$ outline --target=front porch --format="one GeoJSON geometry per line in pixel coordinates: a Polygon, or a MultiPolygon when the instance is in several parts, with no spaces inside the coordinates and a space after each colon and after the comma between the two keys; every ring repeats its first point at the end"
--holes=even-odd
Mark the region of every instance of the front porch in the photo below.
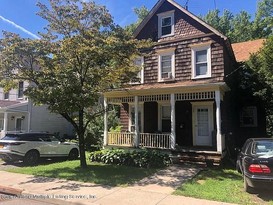
{"type": "MultiPolygon", "coordinates": [[[[168,92],[167,88],[164,93],[155,95],[144,92],[123,91],[105,93],[104,104],[106,111],[109,104],[117,104],[121,106],[121,122],[123,127],[121,132],[108,132],[107,112],[105,112],[104,119],[104,146],[134,147],[139,147],[169,150],[178,150],[182,147],[187,149],[199,147],[199,151],[210,151],[222,155],[225,150],[225,136],[222,132],[222,123],[221,104],[226,89],[225,85],[218,84],[202,90],[197,88],[185,89],[175,89],[177,92],[172,89],[168,92]]],[[[164,90],[148,90],[151,93],[160,93],[164,90]]]]}

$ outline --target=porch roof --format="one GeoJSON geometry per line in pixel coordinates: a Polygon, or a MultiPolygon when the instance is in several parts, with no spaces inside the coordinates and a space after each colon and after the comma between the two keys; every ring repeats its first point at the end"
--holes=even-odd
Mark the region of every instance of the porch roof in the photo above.
{"type": "Polygon", "coordinates": [[[112,90],[104,93],[105,98],[106,97],[124,97],[138,95],[164,94],[177,93],[194,92],[199,91],[197,92],[204,91],[213,91],[217,90],[224,91],[224,92],[230,90],[226,83],[224,82],[212,83],[208,83],[208,80],[201,80],[199,81],[194,81],[172,82],[174,81],[168,82],[164,82],[149,84],[133,85],[129,87],[126,87],[112,90]]]}
{"type": "Polygon", "coordinates": [[[0,100],[0,109],[4,109],[12,105],[20,104],[20,102],[18,101],[14,101],[4,100],[0,100]]]}

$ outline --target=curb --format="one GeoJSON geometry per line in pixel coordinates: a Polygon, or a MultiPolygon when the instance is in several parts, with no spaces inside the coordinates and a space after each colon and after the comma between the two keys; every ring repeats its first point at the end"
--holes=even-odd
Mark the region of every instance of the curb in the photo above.
{"type": "Polygon", "coordinates": [[[12,195],[19,195],[25,190],[13,188],[0,185],[0,193],[12,195]]]}

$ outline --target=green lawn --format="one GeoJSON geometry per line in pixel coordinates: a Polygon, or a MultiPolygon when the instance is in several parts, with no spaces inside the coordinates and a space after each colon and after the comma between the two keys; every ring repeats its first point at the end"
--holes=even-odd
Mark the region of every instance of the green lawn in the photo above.
{"type": "Polygon", "coordinates": [[[255,204],[268,204],[273,205],[273,197],[272,193],[265,193],[257,195],[251,194],[246,193],[243,189],[243,180],[241,175],[236,171],[232,169],[215,169],[211,168],[213,169],[208,169],[200,172],[195,178],[178,188],[174,193],[176,195],[180,195],[204,199],[233,203],[250,205],[255,204]]]}
{"type": "Polygon", "coordinates": [[[81,169],[79,160],[74,161],[65,161],[61,162],[42,165],[31,167],[23,167],[11,169],[7,171],[18,173],[57,178],[86,182],[115,186],[126,186],[154,173],[158,170],[154,169],[147,169],[131,167],[111,165],[107,165],[98,163],[88,163],[88,169],[81,169]]]}

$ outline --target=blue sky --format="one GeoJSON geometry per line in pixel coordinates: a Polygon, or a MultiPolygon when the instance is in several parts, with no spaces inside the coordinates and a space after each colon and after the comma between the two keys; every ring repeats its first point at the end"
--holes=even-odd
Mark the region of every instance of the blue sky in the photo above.
{"type": "MultiPolygon", "coordinates": [[[[13,32],[18,33],[23,37],[34,38],[38,35],[38,31],[43,31],[43,28],[46,24],[46,22],[38,16],[36,14],[38,10],[36,6],[37,0],[0,0],[0,31],[4,30],[13,32]]],[[[257,0],[189,0],[188,7],[189,7],[189,11],[196,15],[204,15],[210,10],[217,8],[222,12],[225,9],[229,10],[235,14],[240,12],[238,11],[244,10],[250,13],[254,17],[256,11],[257,5],[257,0]]],[[[114,18],[114,21],[118,24],[122,26],[128,25],[136,20],[136,17],[133,11],[133,7],[140,7],[144,4],[149,10],[156,4],[157,0],[95,0],[96,3],[106,6],[114,18]]],[[[184,6],[187,0],[176,0],[176,2],[183,6],[184,6]]],[[[46,0],[41,0],[42,2],[46,2],[46,0]]]]}

